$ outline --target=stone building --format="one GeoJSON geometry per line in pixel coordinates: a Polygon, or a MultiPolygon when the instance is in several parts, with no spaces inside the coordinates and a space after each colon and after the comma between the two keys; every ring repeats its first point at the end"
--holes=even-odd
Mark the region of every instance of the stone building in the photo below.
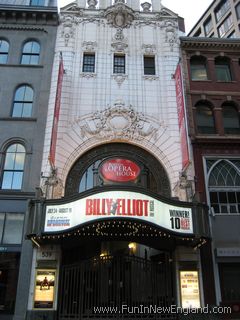
{"type": "MultiPolygon", "coordinates": [[[[210,238],[207,207],[193,201],[194,187],[194,175],[191,160],[191,150],[188,144],[183,103],[184,98],[179,64],[180,52],[179,36],[183,34],[183,20],[155,0],[141,4],[136,0],[97,1],[93,0],[88,1],[78,0],[61,9],[56,45],[56,52],[53,70],[42,167],[41,196],[30,203],[28,238],[34,243],[34,251],[28,307],[30,318],[42,317],[62,319],[101,318],[106,317],[101,307],[146,306],[154,305],[164,307],[174,305],[186,307],[199,307],[208,303],[215,304],[214,295],[208,294],[214,287],[203,270],[211,270],[210,238]]],[[[118,314],[129,316],[130,310],[117,309],[113,317],[118,318],[118,314]]],[[[146,317],[146,313],[153,315],[154,311],[150,309],[143,314],[139,308],[138,318],[146,317]]],[[[173,311],[169,318],[174,320],[177,316],[173,311]]]]}
{"type": "Polygon", "coordinates": [[[53,61],[58,18],[57,11],[57,4],[55,0],[38,1],[32,0],[0,0],[0,7],[0,146],[1,150],[0,155],[0,250],[0,319],[25,319],[28,297],[32,259],[32,246],[30,240],[25,240],[26,228],[28,217],[28,203],[30,199],[35,198],[36,192],[36,187],[39,187],[41,171],[41,161],[44,141],[44,137],[51,77],[51,69],[53,61]]]}

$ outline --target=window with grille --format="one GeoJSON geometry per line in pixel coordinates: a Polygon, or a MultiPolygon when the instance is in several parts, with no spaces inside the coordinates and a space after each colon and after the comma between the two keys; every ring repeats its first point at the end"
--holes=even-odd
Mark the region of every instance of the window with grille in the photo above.
{"type": "Polygon", "coordinates": [[[38,42],[34,41],[29,41],[24,44],[22,54],[21,60],[21,64],[37,65],[39,63],[40,53],[40,45],[38,42]]]}
{"type": "Polygon", "coordinates": [[[9,43],[7,41],[0,39],[0,64],[5,64],[7,63],[8,55],[9,47],[9,43]]]}
{"type": "Polygon", "coordinates": [[[209,160],[207,161],[208,173],[208,187],[210,204],[212,211],[216,214],[240,214],[240,160],[227,160],[219,160],[213,161],[209,160]]]}
{"type": "Polygon", "coordinates": [[[124,74],[125,72],[125,55],[116,55],[115,53],[114,57],[113,68],[113,73],[119,73],[124,74]]]}
{"type": "Polygon", "coordinates": [[[144,56],[144,75],[155,75],[156,71],[155,73],[155,57],[153,56],[149,57],[151,56],[144,56]]]}
{"type": "Polygon", "coordinates": [[[14,98],[13,106],[12,117],[31,117],[32,113],[33,99],[33,90],[30,86],[24,85],[23,85],[16,90],[14,98]]]}
{"type": "Polygon", "coordinates": [[[82,72],[87,72],[94,73],[95,71],[95,54],[93,53],[84,53],[83,58],[83,65],[82,72]]]}
{"type": "Polygon", "coordinates": [[[23,175],[24,171],[25,155],[26,154],[24,146],[18,143],[9,146],[6,151],[5,154],[4,164],[3,169],[2,180],[1,189],[9,189],[20,190],[22,187],[23,175]]]}

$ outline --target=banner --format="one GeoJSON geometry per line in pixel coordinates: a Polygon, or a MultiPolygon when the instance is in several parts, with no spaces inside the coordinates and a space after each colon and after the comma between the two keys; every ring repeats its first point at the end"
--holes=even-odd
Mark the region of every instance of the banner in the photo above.
{"type": "Polygon", "coordinates": [[[58,74],[57,88],[56,95],[54,113],[52,130],[51,141],[49,159],[51,166],[54,167],[55,165],[55,157],[56,149],[57,135],[59,118],[61,101],[62,86],[63,80],[64,69],[62,55],[60,55],[59,69],[58,74]]]}
{"type": "Polygon", "coordinates": [[[44,232],[55,232],[64,231],[88,222],[93,222],[94,220],[123,218],[124,219],[134,219],[151,223],[177,233],[184,234],[193,234],[192,209],[189,208],[171,205],[160,201],[147,195],[141,193],[128,191],[108,191],[99,193],[64,204],[54,205],[46,205],[46,211],[44,232]]]}
{"type": "Polygon", "coordinates": [[[182,81],[181,67],[179,63],[176,69],[174,79],[175,77],[176,95],[177,107],[178,115],[178,119],[180,134],[180,139],[182,155],[182,169],[184,169],[189,163],[189,154],[187,137],[187,133],[185,123],[185,112],[184,95],[182,81]]]}

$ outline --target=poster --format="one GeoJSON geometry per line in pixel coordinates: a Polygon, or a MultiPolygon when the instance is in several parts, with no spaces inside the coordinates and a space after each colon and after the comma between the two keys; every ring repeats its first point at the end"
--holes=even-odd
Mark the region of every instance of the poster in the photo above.
{"type": "Polygon", "coordinates": [[[54,298],[55,285],[56,275],[56,270],[37,270],[36,273],[35,291],[34,298],[34,308],[40,309],[39,308],[49,309],[53,308],[54,298]]]}
{"type": "Polygon", "coordinates": [[[199,282],[198,271],[180,271],[180,278],[181,294],[182,308],[199,308],[201,307],[200,303],[199,282]]]}

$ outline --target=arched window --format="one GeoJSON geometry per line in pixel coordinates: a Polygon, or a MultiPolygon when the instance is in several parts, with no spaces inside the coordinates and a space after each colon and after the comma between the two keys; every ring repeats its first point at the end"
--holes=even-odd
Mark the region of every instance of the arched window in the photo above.
{"type": "Polygon", "coordinates": [[[1,189],[9,189],[20,190],[22,187],[23,176],[24,170],[25,154],[25,150],[24,146],[18,143],[9,146],[6,151],[3,169],[2,180],[1,189]]]}
{"type": "Polygon", "coordinates": [[[30,86],[26,85],[23,85],[16,90],[14,98],[13,106],[12,117],[31,117],[32,113],[33,99],[33,90],[30,86]]]}
{"type": "Polygon", "coordinates": [[[191,79],[201,81],[206,80],[208,79],[207,72],[206,62],[206,58],[205,58],[201,56],[193,56],[190,61],[191,75],[191,79]]]}
{"type": "Polygon", "coordinates": [[[232,79],[230,68],[230,62],[229,58],[223,57],[219,57],[215,58],[215,63],[216,79],[219,81],[229,82],[233,80],[232,79]]]}
{"type": "Polygon", "coordinates": [[[205,134],[212,134],[216,133],[215,126],[214,117],[213,113],[212,108],[209,103],[205,102],[199,102],[196,106],[196,121],[197,129],[198,133],[205,134]]]}
{"type": "Polygon", "coordinates": [[[208,176],[208,187],[211,207],[215,214],[235,214],[240,212],[240,160],[216,160],[218,161],[211,160],[207,160],[208,176]]]}
{"type": "Polygon", "coordinates": [[[239,114],[238,110],[234,104],[230,103],[224,103],[222,106],[222,113],[224,129],[224,133],[227,134],[239,134],[240,132],[240,123],[239,114]]]}
{"type": "Polygon", "coordinates": [[[9,47],[9,43],[7,41],[0,39],[0,64],[5,64],[7,63],[8,55],[9,47]]]}
{"type": "Polygon", "coordinates": [[[22,53],[21,64],[26,64],[35,65],[39,63],[40,51],[40,46],[38,42],[34,41],[30,41],[25,43],[23,49],[22,53]]]}

